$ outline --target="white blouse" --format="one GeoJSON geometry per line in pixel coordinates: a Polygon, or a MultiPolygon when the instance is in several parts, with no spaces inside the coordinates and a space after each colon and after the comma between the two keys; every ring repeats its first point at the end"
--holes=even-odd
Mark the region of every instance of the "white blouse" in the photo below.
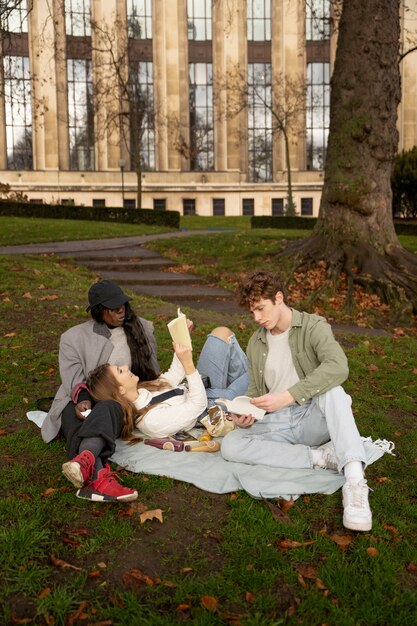
{"type": "MultiPolygon", "coordinates": [[[[207,397],[200,375],[197,369],[192,375],[185,375],[183,367],[175,353],[169,370],[162,375],[172,388],[176,388],[186,377],[187,385],[184,389],[184,394],[169,398],[151,408],[143,417],[136,420],[136,428],[148,437],[158,438],[171,436],[179,431],[191,429],[195,424],[199,416],[207,406],[207,397]]],[[[145,389],[139,389],[137,398],[134,403],[138,409],[147,406],[151,399],[170,389],[166,388],[160,391],[152,392],[145,389]]]]}

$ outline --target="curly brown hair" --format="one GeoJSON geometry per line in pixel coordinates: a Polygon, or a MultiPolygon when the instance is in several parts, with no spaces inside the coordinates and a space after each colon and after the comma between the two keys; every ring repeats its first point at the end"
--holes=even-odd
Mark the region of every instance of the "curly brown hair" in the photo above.
{"type": "Polygon", "coordinates": [[[269,271],[263,270],[256,270],[247,274],[241,278],[238,287],[238,295],[239,305],[250,308],[262,299],[269,299],[275,303],[275,297],[278,291],[283,293],[285,298],[284,285],[280,278],[276,275],[269,271]]]}

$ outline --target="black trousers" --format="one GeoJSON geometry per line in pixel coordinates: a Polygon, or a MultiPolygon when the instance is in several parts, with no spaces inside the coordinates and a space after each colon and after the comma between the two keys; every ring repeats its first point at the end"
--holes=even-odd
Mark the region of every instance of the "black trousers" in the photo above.
{"type": "Polygon", "coordinates": [[[83,421],[78,418],[75,411],[75,404],[70,401],[62,412],[61,430],[67,442],[67,456],[69,460],[78,454],[82,439],[90,437],[101,437],[105,442],[105,446],[100,456],[104,463],[113,453],[116,446],[115,441],[120,435],[123,424],[123,411],[120,405],[116,401],[110,400],[101,401],[94,405],[91,412],[85,420],[83,421]]]}

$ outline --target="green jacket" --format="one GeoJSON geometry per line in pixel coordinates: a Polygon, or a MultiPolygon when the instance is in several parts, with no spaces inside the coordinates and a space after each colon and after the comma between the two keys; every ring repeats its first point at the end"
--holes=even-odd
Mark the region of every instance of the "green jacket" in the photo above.
{"type": "MultiPolygon", "coordinates": [[[[291,328],[289,334],[289,344],[295,368],[300,380],[288,390],[299,405],[303,404],[315,396],[322,394],[345,381],[349,374],[347,359],[341,347],[334,337],[331,327],[324,318],[317,315],[297,311],[292,309],[293,314],[291,328]]],[[[250,338],[247,349],[249,365],[250,382],[247,394],[251,397],[259,396],[268,393],[264,378],[264,369],[268,351],[268,346],[266,336],[266,329],[259,327],[250,338]]]]}

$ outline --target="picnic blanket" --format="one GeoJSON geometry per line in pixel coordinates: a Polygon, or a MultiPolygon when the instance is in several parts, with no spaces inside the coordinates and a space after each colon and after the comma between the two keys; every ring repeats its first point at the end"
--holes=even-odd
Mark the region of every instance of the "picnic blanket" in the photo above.
{"type": "MultiPolygon", "coordinates": [[[[226,461],[222,457],[220,452],[208,453],[173,452],[159,449],[140,443],[132,446],[121,440],[117,440],[115,451],[110,460],[132,472],[164,476],[190,483],[203,490],[220,494],[227,493],[243,489],[254,498],[296,498],[303,494],[319,493],[330,494],[341,488],[345,481],[344,476],[335,471],[316,469],[297,469],[275,468],[264,465],[251,465],[226,461]]],[[[386,453],[393,454],[394,443],[384,440],[373,440],[369,438],[363,438],[368,465],[374,463],[386,453]]],[[[27,412],[28,419],[34,422],[40,427],[46,414],[40,411],[27,412]]],[[[202,429],[196,429],[190,433],[196,436],[202,433],[202,429]]]]}

